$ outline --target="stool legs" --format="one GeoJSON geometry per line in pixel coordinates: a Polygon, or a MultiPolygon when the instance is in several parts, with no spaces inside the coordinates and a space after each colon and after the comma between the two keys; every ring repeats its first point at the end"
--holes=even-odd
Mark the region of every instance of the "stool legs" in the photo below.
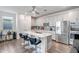
{"type": "Polygon", "coordinates": [[[28,41],[24,42],[27,43],[25,45],[25,49],[30,49],[30,42],[28,41]]]}
{"type": "MultiPolygon", "coordinates": [[[[23,39],[21,45],[25,45],[25,41],[23,39]]],[[[20,39],[21,39],[21,38],[20,37],[20,39]]]]}

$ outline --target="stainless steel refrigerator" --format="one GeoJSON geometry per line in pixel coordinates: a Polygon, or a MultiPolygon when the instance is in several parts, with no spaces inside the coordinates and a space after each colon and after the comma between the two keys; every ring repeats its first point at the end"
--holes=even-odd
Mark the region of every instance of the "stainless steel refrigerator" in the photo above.
{"type": "Polygon", "coordinates": [[[70,38],[70,22],[68,21],[57,21],[56,24],[56,41],[59,42],[66,44],[69,44],[70,38]]]}

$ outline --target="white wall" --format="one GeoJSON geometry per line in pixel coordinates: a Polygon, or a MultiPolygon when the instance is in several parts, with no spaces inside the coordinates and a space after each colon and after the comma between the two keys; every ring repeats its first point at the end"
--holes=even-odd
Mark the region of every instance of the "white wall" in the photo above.
{"type": "Polygon", "coordinates": [[[77,21],[75,20],[79,21],[79,8],[75,9],[66,11],[53,14],[47,15],[48,16],[43,16],[39,18],[36,19],[36,25],[41,26],[42,26],[44,22],[49,22],[50,26],[56,25],[55,24],[56,21],[60,21],[65,20],[73,22],[71,21],[77,21]]]}

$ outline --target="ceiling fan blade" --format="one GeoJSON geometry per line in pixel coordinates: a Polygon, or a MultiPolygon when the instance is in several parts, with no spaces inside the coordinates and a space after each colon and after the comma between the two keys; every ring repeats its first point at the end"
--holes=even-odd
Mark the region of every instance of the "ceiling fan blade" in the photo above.
{"type": "Polygon", "coordinates": [[[32,11],[34,11],[36,7],[37,6],[32,6],[32,11]]]}
{"type": "Polygon", "coordinates": [[[39,12],[35,11],[36,14],[41,14],[39,12]]]}

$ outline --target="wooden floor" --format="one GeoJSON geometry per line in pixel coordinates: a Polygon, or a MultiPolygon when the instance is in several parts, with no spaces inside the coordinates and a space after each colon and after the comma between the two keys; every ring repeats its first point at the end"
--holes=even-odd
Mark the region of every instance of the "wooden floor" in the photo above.
{"type": "Polygon", "coordinates": [[[68,45],[54,41],[52,41],[52,47],[47,51],[50,53],[77,53],[76,49],[74,48],[72,47],[74,46],[68,45]]]}
{"type": "MultiPolygon", "coordinates": [[[[22,41],[20,39],[18,40],[14,40],[3,42],[0,43],[0,53],[32,53],[33,49],[25,49],[24,46],[21,45],[22,41]]],[[[72,52],[76,51],[71,47],[73,46],[66,45],[59,43],[58,43],[54,41],[52,41],[52,46],[48,51],[48,53],[68,53],[72,51],[72,52]]]]}
{"type": "Polygon", "coordinates": [[[11,41],[1,42],[0,45],[0,53],[31,53],[32,51],[32,49],[25,49],[23,45],[21,43],[23,42],[20,40],[9,40],[11,41]]]}

